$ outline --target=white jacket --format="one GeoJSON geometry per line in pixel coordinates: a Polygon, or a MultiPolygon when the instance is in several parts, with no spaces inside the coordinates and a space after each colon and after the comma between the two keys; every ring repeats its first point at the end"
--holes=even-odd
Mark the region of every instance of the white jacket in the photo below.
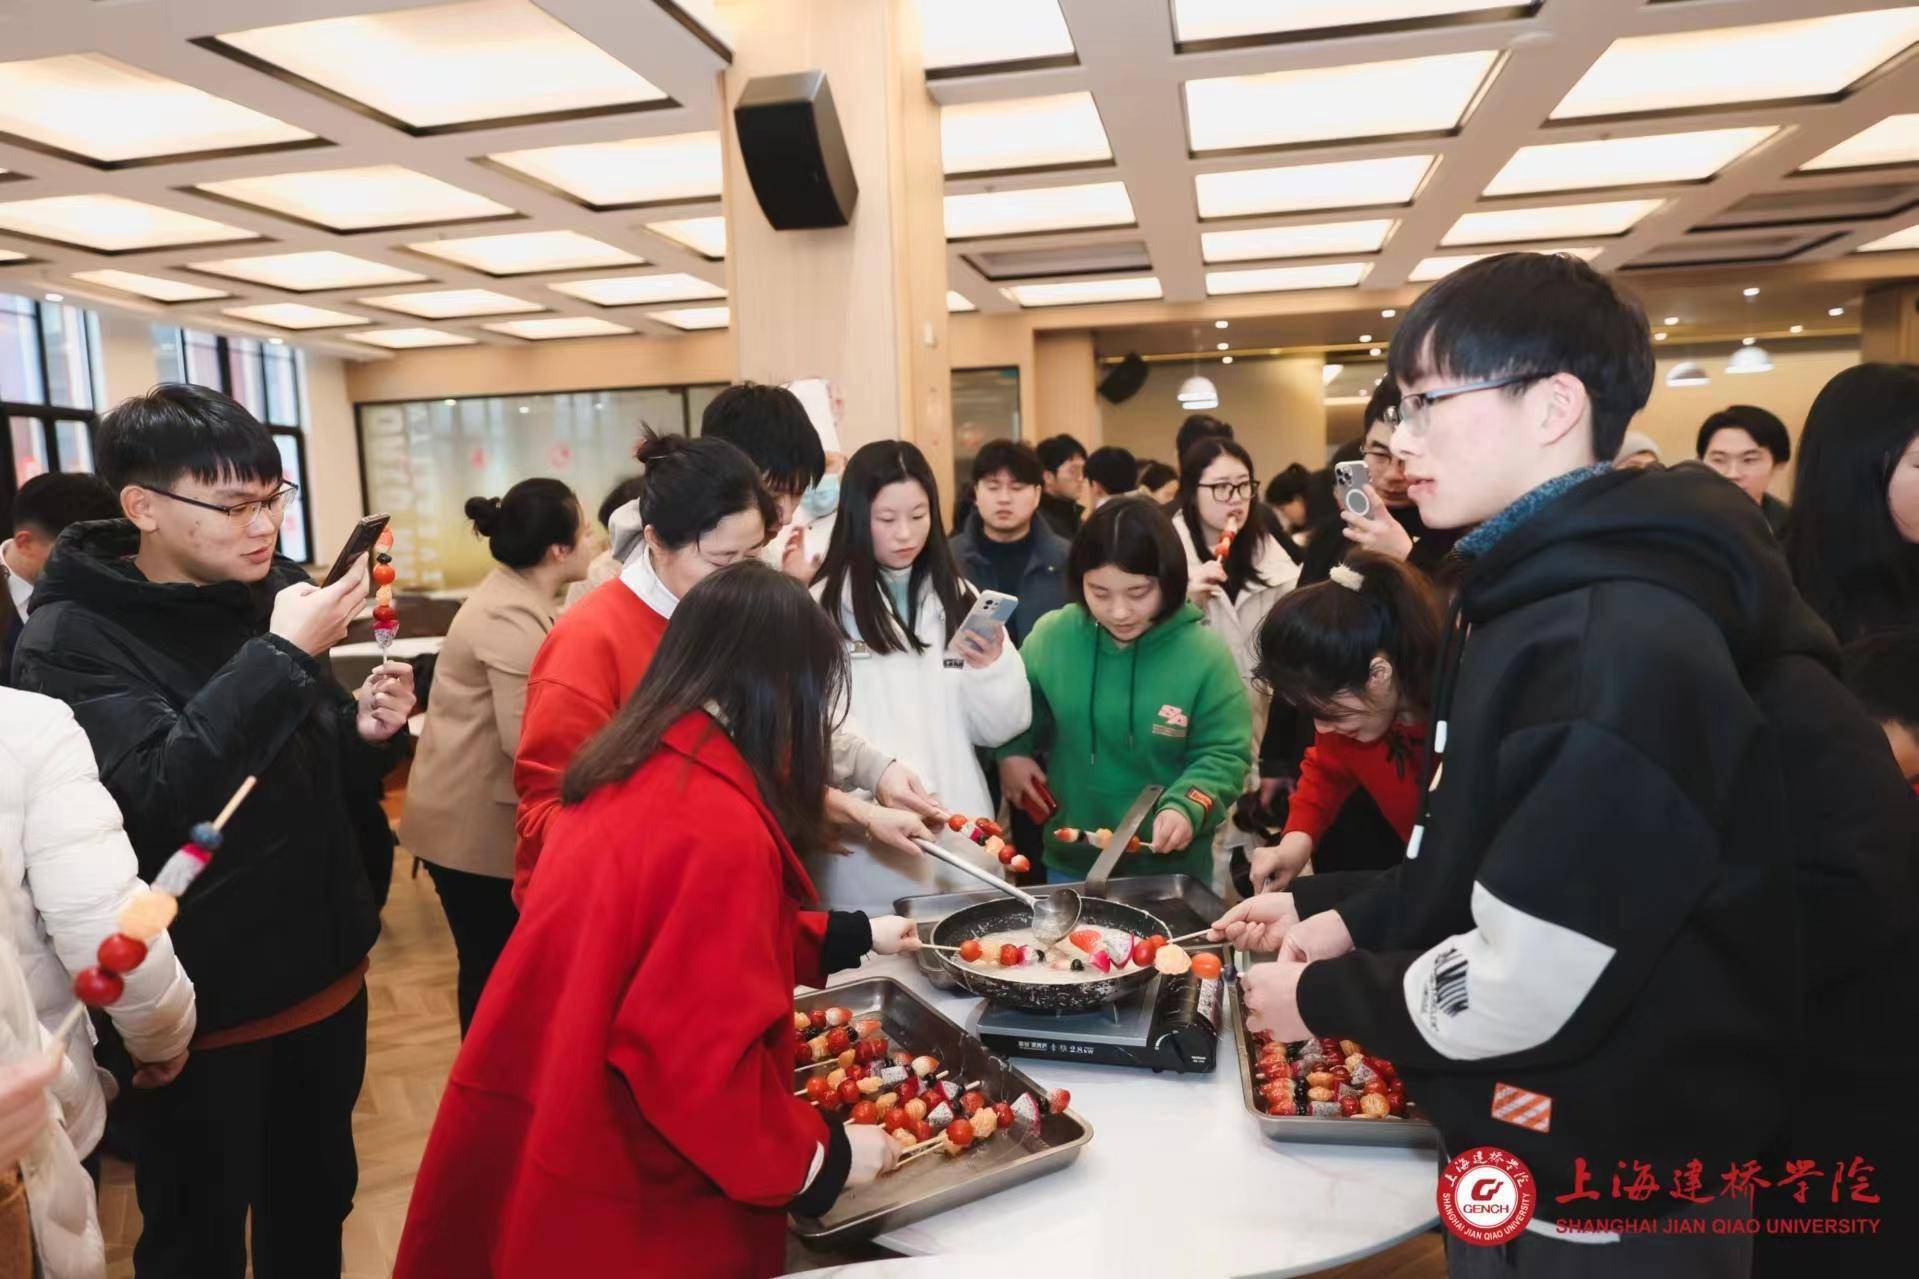
{"type": "MultiPolygon", "coordinates": [[[[862,643],[847,642],[850,696],[846,722],[882,752],[912,768],[949,809],[973,817],[992,817],[990,794],[974,748],[999,746],[1029,728],[1031,721],[1031,693],[1023,663],[1009,640],[994,664],[978,670],[946,657],[946,616],[937,595],[928,588],[919,606],[915,629],[927,649],[875,655],[862,643]]],[[[903,896],[978,888],[978,882],[931,858],[903,854],[850,840],[851,854],[815,854],[806,861],[824,905],[890,914],[893,901],[903,896]]],[[[942,838],[943,845],[999,875],[1003,868],[974,844],[948,832],[942,838]]],[[[841,601],[844,629],[856,633],[849,600],[841,601]]]]}
{"type": "MultiPolygon", "coordinates": [[[[1270,698],[1254,684],[1258,630],[1273,605],[1296,586],[1301,571],[1275,538],[1267,536],[1255,550],[1254,574],[1235,600],[1229,600],[1222,589],[1209,595],[1202,610],[1204,624],[1227,643],[1248,693],[1253,717],[1253,739],[1256,746],[1263,735],[1270,698]]],[[[1202,565],[1184,516],[1176,513],[1171,519],[1186,555],[1189,576],[1202,565]]]]}
{"type": "MultiPolygon", "coordinates": [[[[4,931],[11,941],[42,1025],[51,1032],[75,1005],[72,975],[95,964],[99,943],[116,931],[120,907],[143,887],[117,805],[98,780],[94,751],[66,705],[53,699],[12,689],[0,689],[0,885],[5,887],[4,931]]],[[[106,1010],[137,1061],[167,1061],[186,1049],[196,1027],[193,985],[176,959],[168,936],[154,940],[142,965],[125,975],[125,994],[106,1010]]],[[[108,1076],[94,1065],[91,1032],[85,1020],[68,1038],[68,1064],[54,1085],[73,1145],[83,1157],[97,1144],[104,1127],[108,1076]]]]}

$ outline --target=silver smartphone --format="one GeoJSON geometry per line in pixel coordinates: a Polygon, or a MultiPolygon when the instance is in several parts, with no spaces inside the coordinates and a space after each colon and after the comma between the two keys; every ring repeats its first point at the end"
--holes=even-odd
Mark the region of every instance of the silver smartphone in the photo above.
{"type": "Polygon", "coordinates": [[[1370,481],[1369,471],[1364,460],[1336,463],[1334,470],[1335,497],[1340,508],[1362,518],[1373,518],[1374,510],[1365,490],[1370,481]]]}
{"type": "Polygon", "coordinates": [[[998,630],[1003,630],[1013,616],[1019,602],[1018,597],[991,590],[981,590],[947,648],[947,656],[958,657],[957,644],[960,638],[969,632],[979,635],[983,642],[992,643],[998,630]]]}

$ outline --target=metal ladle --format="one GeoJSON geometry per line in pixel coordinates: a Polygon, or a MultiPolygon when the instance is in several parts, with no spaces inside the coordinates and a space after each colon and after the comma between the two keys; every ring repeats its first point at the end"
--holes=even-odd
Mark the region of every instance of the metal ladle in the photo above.
{"type": "Polygon", "coordinates": [[[916,838],[915,843],[928,855],[1026,904],[1031,909],[1031,927],[1035,937],[1044,947],[1053,945],[1066,938],[1078,925],[1082,909],[1081,894],[1070,888],[1054,888],[1043,896],[1035,896],[975,865],[963,857],[952,853],[930,840],[916,838]]]}

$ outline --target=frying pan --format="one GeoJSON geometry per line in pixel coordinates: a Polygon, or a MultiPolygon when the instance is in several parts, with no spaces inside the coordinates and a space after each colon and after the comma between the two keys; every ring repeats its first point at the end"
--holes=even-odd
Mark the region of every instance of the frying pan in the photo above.
{"type": "MultiPolygon", "coordinates": [[[[1141,991],[1158,973],[1149,965],[1101,977],[1088,969],[1088,980],[1058,984],[1025,982],[1000,978],[942,952],[937,956],[958,983],[976,995],[1010,1007],[1043,1012],[1091,1011],[1141,991]]],[[[946,916],[933,927],[932,938],[935,945],[957,947],[962,941],[1031,927],[1030,909],[1015,899],[980,902],[946,916]]],[[[1102,926],[1143,937],[1170,931],[1153,914],[1134,906],[1088,896],[1082,900],[1080,927],[1102,926]]]]}

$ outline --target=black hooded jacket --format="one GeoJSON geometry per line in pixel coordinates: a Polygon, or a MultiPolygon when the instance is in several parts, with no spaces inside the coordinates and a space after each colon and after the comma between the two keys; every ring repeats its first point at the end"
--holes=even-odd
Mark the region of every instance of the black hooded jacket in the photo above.
{"type": "Polygon", "coordinates": [[[388,750],[367,745],[355,731],[355,705],[315,658],[266,631],[274,593],[309,578],[295,563],[278,558],[263,583],[203,586],[148,581],[133,564],[139,534],[128,521],[75,524],[63,534],[37,585],[34,611],[14,654],[17,685],[67,702],[90,739],[103,781],[120,808],[144,878],[151,879],[195,823],[212,817],[247,775],[258,775],[259,785],[226,826],[224,845],[183,899],[171,935],[182,963],[195,982],[201,1032],[217,1031],[283,1011],[349,973],[371,949],[380,922],[364,859],[392,849],[378,795],[388,750]]]}
{"type": "Polygon", "coordinates": [[[1910,954],[1915,810],[1882,739],[1833,677],[1833,636],[1800,599],[1758,508],[1712,476],[1627,469],[1590,478],[1547,502],[1464,567],[1434,712],[1437,768],[1410,858],[1382,877],[1310,876],[1294,882],[1301,916],[1337,906],[1358,949],[1306,968],[1297,993],[1304,1022],[1317,1033],[1350,1036],[1400,1063],[1410,1094],[1435,1116],[1452,1151],[1489,1143],[1519,1154],[1539,1181],[1541,1217],[1654,1215],[1685,1206],[1664,1191],[1648,1200],[1555,1201],[1575,1188],[1575,1161],[1583,1156],[1603,1193],[1615,1171],[1644,1161],[1668,1189],[1675,1170],[1701,1159],[1712,1195],[1725,1168],[1784,1149],[1790,1112],[1804,1110],[1805,1025],[1858,1046],[1861,999],[1890,1016],[1911,1002],[1910,976],[1861,982],[1878,965],[1910,954]],[[1848,991],[1849,1013],[1829,1006],[1831,992],[1848,991]]]}

